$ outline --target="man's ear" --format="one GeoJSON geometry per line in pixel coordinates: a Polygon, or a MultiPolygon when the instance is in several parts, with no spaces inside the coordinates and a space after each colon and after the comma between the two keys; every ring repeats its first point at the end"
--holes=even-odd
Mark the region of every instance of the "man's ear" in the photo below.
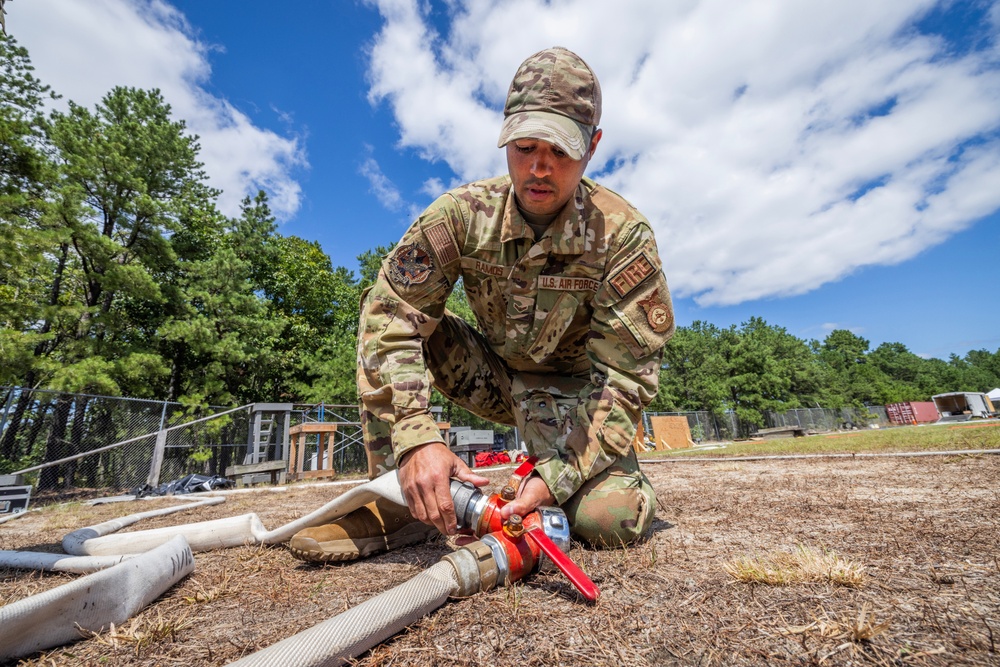
{"type": "Polygon", "coordinates": [[[595,130],[595,131],[591,139],[589,150],[589,159],[592,159],[595,153],[598,144],[603,135],[603,131],[599,128],[595,130]]]}

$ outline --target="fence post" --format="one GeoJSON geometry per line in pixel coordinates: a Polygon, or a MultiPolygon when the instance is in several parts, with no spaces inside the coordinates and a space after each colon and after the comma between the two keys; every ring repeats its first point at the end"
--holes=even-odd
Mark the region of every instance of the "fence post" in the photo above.
{"type": "Polygon", "coordinates": [[[160,425],[159,427],[162,431],[165,427],[167,406],[167,402],[168,401],[164,400],[161,412],[160,425]]]}
{"type": "Polygon", "coordinates": [[[159,479],[164,456],[167,437],[167,430],[161,429],[157,434],[151,464],[149,476],[147,483],[150,487],[155,488],[159,485],[159,479]]]}

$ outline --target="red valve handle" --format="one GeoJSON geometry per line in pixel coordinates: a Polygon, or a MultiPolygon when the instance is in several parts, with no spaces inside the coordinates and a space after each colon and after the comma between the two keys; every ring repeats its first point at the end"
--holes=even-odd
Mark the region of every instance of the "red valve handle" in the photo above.
{"type": "Polygon", "coordinates": [[[539,524],[535,524],[527,528],[526,535],[536,543],[544,554],[549,557],[558,568],[570,581],[579,592],[590,602],[596,602],[600,596],[600,591],[596,584],[545,534],[543,527],[539,524]]]}
{"type": "Polygon", "coordinates": [[[534,467],[538,460],[538,456],[530,456],[519,465],[512,474],[507,484],[516,494],[523,480],[533,472],[534,467]]]}

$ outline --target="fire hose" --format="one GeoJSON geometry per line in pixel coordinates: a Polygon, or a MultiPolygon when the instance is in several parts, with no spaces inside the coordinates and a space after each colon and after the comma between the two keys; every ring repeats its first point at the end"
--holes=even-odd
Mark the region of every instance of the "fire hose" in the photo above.
{"type": "Polygon", "coordinates": [[[558,508],[542,508],[523,516],[513,515],[505,522],[500,517],[500,508],[515,498],[519,482],[533,470],[533,457],[520,466],[500,493],[487,496],[471,485],[452,480],[451,489],[460,531],[480,538],[442,558],[439,562],[407,581],[313,627],[232,663],[233,667],[262,667],[276,665],[287,667],[314,667],[344,664],[443,605],[450,596],[465,597],[491,590],[499,584],[513,584],[537,570],[545,555],[560,569],[588,601],[596,603],[601,591],[565,553],[569,547],[569,525],[565,514],[558,508]]]}
{"type": "Polygon", "coordinates": [[[183,537],[178,536],[142,555],[118,562],[103,570],[37,595],[0,607],[0,662],[81,639],[81,631],[99,632],[113,624],[121,624],[133,616],[194,570],[194,561],[191,551],[183,537]]]}
{"type": "Polygon", "coordinates": [[[193,552],[250,544],[274,544],[286,541],[297,531],[309,526],[330,522],[380,497],[404,505],[397,476],[393,473],[354,488],[312,512],[272,531],[266,530],[256,514],[120,534],[116,532],[141,520],[208,505],[224,502],[225,498],[209,496],[177,506],[135,514],[73,531],[63,538],[63,554],[0,550],[0,567],[87,574],[78,580],[0,608],[0,663],[81,638],[76,626],[97,632],[113,623],[120,624],[194,570],[193,552]],[[23,628],[21,633],[7,632],[14,627],[23,628]],[[109,600],[116,600],[114,609],[108,610],[109,600]]]}
{"type": "MultiPolygon", "coordinates": [[[[146,518],[193,507],[203,503],[146,512],[74,531],[64,538],[64,551],[84,557],[24,552],[0,552],[0,566],[73,572],[89,572],[109,568],[58,588],[0,608],[3,629],[25,626],[23,634],[0,633],[0,661],[67,643],[79,637],[77,626],[97,631],[130,617],[195,568],[191,552],[250,543],[271,544],[285,541],[304,527],[331,521],[379,497],[405,505],[396,474],[389,474],[351,490],[311,513],[270,532],[252,515],[117,535],[111,533],[146,518]],[[110,594],[118,606],[102,612],[110,594]]],[[[443,604],[449,596],[467,596],[524,578],[538,569],[545,555],[570,578],[587,600],[596,601],[600,592],[564,553],[569,547],[569,523],[560,509],[546,508],[501,522],[499,509],[515,497],[518,484],[533,469],[533,459],[517,469],[502,493],[487,496],[473,486],[453,481],[452,491],[462,532],[482,538],[456,551],[413,579],[311,629],[243,659],[242,664],[324,665],[338,664],[369,649],[443,604]],[[277,652],[287,656],[281,660],[271,657],[277,652]]]]}

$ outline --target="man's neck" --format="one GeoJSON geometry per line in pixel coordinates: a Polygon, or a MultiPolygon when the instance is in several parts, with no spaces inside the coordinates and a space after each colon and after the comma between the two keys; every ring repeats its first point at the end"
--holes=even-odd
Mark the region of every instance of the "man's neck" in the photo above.
{"type": "Polygon", "coordinates": [[[525,211],[517,202],[517,207],[519,212],[529,226],[534,232],[536,239],[539,239],[552,222],[558,216],[558,212],[553,214],[545,215],[538,215],[525,211]]]}

